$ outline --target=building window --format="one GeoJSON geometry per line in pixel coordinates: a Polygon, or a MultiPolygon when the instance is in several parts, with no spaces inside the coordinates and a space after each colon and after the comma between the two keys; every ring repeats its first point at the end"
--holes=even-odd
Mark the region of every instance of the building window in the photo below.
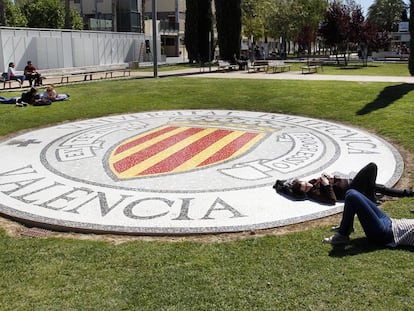
{"type": "Polygon", "coordinates": [[[138,5],[137,0],[131,0],[131,11],[138,11],[138,5]]]}

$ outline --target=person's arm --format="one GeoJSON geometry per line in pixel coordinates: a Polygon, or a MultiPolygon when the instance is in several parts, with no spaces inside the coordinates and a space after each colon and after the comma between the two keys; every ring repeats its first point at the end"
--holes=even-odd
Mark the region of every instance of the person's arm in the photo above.
{"type": "Polygon", "coordinates": [[[330,184],[328,179],[321,177],[316,180],[313,184],[313,185],[312,189],[308,192],[308,197],[314,200],[322,203],[335,204],[337,200],[336,196],[334,192],[332,184],[331,183],[330,184]]]}
{"type": "Polygon", "coordinates": [[[326,185],[322,185],[321,188],[321,198],[325,203],[334,204],[335,204],[337,200],[332,184],[328,184],[326,185]]]}

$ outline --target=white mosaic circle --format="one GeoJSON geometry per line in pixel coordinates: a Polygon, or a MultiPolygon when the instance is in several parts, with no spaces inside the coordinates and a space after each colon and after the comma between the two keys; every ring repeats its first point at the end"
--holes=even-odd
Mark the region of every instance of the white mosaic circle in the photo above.
{"type": "Polygon", "coordinates": [[[347,174],[357,171],[369,162],[376,162],[379,167],[378,183],[394,186],[402,174],[403,164],[401,157],[392,146],[380,138],[361,130],[335,123],[305,117],[259,112],[216,110],[179,110],[175,111],[159,111],[112,116],[62,124],[25,133],[0,142],[0,151],[3,159],[0,164],[0,213],[23,222],[52,229],[85,232],[104,232],[128,234],[181,234],[231,232],[271,228],[327,216],[341,211],[342,203],[330,206],[308,201],[291,201],[275,193],[272,187],[276,179],[298,178],[310,179],[324,172],[347,174]]]}

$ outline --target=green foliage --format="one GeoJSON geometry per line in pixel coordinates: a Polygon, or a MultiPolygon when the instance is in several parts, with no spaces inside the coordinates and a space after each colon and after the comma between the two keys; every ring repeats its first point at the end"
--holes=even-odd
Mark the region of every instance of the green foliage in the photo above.
{"type": "Polygon", "coordinates": [[[25,15],[21,11],[20,7],[12,3],[11,0],[5,0],[5,25],[9,27],[26,27],[27,25],[27,19],[25,15]]]}
{"type": "MultiPolygon", "coordinates": [[[[6,0],[5,20],[6,18],[5,24],[9,27],[19,27],[42,28],[60,29],[64,27],[65,17],[65,8],[60,0],[26,0],[21,4],[19,4],[10,0],[6,0]]],[[[83,22],[78,11],[70,8],[70,13],[72,28],[80,30],[83,29],[83,22]]]]}
{"type": "Polygon", "coordinates": [[[244,35],[250,38],[251,37],[258,39],[265,37],[267,32],[266,17],[266,9],[268,5],[267,1],[247,0],[242,0],[241,3],[242,17],[243,31],[244,35]]]}
{"type": "Polygon", "coordinates": [[[405,4],[404,0],[395,0],[391,1],[387,0],[376,0],[369,8],[368,14],[368,18],[376,27],[380,31],[385,31],[389,32],[394,31],[398,31],[398,23],[402,21],[403,17],[406,16],[407,5],[405,4]]]}
{"type": "Polygon", "coordinates": [[[377,39],[377,31],[370,21],[366,20],[363,15],[361,7],[351,0],[350,3],[343,4],[340,0],[336,0],[330,3],[328,10],[326,12],[322,23],[319,32],[326,44],[335,50],[337,56],[343,53],[345,64],[347,64],[347,54],[360,48],[363,57],[366,61],[368,54],[368,49],[372,48],[377,39]]]}
{"type": "Polygon", "coordinates": [[[27,0],[22,4],[22,9],[28,21],[28,27],[33,28],[46,28],[59,29],[63,28],[64,24],[64,9],[62,3],[58,0],[27,0]]]}
{"type": "Polygon", "coordinates": [[[284,48],[286,51],[286,42],[290,41],[297,42],[302,46],[305,46],[309,50],[310,43],[315,41],[320,20],[321,22],[323,15],[328,3],[324,0],[298,0],[294,1],[276,0],[242,0],[243,33],[249,37],[253,36],[255,41],[266,40],[267,37],[278,38],[282,38],[284,48]]]}
{"type": "Polygon", "coordinates": [[[70,14],[71,22],[72,29],[77,30],[82,30],[84,25],[83,26],[83,21],[80,15],[79,11],[76,10],[71,8],[70,10],[70,14]]]}

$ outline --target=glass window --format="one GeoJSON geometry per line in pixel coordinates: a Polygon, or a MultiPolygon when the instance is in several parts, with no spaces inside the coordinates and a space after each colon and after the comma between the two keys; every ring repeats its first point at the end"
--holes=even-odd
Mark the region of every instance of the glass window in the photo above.
{"type": "Polygon", "coordinates": [[[131,0],[131,11],[138,11],[138,4],[137,2],[139,1],[135,0],[131,0]]]}

